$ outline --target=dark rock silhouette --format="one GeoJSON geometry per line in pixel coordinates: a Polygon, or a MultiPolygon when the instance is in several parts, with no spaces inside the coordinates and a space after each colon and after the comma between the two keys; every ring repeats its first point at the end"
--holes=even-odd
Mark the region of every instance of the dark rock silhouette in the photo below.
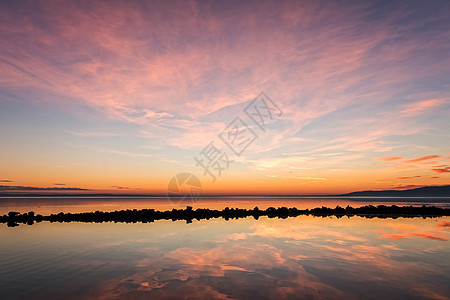
{"type": "Polygon", "coordinates": [[[356,208],[348,206],[345,209],[337,205],[335,209],[325,207],[310,209],[300,210],[296,208],[279,207],[279,208],[270,207],[265,210],[260,210],[257,206],[253,209],[226,208],[221,211],[201,208],[194,210],[189,206],[184,209],[173,209],[170,211],[155,211],[154,209],[130,210],[125,210],[109,212],[103,212],[99,211],[84,213],[61,213],[44,216],[37,214],[31,211],[27,213],[21,214],[17,212],[10,212],[6,215],[0,216],[0,223],[6,223],[10,227],[14,227],[21,223],[30,225],[44,221],[55,222],[93,222],[97,223],[108,222],[119,222],[134,223],[138,222],[147,223],[157,220],[170,220],[174,221],[181,220],[191,223],[193,219],[200,220],[220,217],[226,220],[241,218],[252,216],[257,220],[260,216],[266,216],[270,218],[280,218],[295,217],[301,215],[310,215],[323,217],[334,216],[339,218],[345,216],[349,217],[358,216],[369,218],[375,217],[380,218],[417,217],[437,217],[450,215],[450,209],[422,205],[421,207],[405,206],[400,207],[395,205],[390,206],[380,205],[377,206],[370,205],[356,208]]]}

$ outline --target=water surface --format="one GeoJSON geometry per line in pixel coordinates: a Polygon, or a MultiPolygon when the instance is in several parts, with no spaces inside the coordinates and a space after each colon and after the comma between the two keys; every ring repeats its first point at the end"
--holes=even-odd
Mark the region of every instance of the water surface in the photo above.
{"type": "MultiPolygon", "coordinates": [[[[59,298],[82,299],[136,299],[140,298],[161,299],[181,298],[190,299],[331,299],[339,298],[354,299],[444,299],[450,297],[450,243],[450,217],[428,218],[367,219],[358,217],[347,218],[300,216],[295,218],[282,219],[262,217],[258,220],[251,218],[226,221],[222,219],[202,220],[187,224],[183,221],[158,221],[146,224],[104,223],[52,223],[44,222],[30,226],[22,225],[10,229],[3,224],[0,229],[0,290],[4,299],[44,299],[59,298]]],[[[48,204],[45,199],[39,206],[45,211],[91,211],[94,207],[90,201],[79,206],[65,203],[61,206],[48,204]]],[[[295,206],[290,203],[260,201],[257,206],[295,206]]],[[[244,207],[247,200],[234,204],[218,202],[217,206],[244,207]]],[[[106,208],[121,207],[116,203],[102,200],[106,208]]],[[[15,209],[23,212],[24,205],[15,209]]],[[[250,201],[249,208],[254,206],[254,201],[250,201]]]]}
{"type": "Polygon", "coordinates": [[[188,200],[179,202],[173,201],[166,197],[63,197],[36,197],[32,198],[28,197],[0,197],[0,214],[5,214],[11,211],[17,211],[22,213],[30,211],[41,214],[47,214],[63,212],[79,213],[84,212],[90,212],[98,210],[105,211],[109,211],[129,209],[143,209],[152,208],[158,210],[167,210],[184,208],[188,205],[198,208],[222,209],[226,207],[235,207],[249,209],[253,208],[257,206],[261,209],[265,209],[271,206],[278,207],[282,206],[293,207],[300,209],[312,208],[324,206],[333,208],[339,205],[343,207],[349,205],[353,207],[358,207],[370,204],[377,205],[411,205],[415,206],[428,205],[432,205],[446,208],[450,208],[450,198],[397,198],[375,197],[356,198],[334,197],[257,197],[253,196],[245,197],[228,197],[203,197],[194,202],[188,200]]]}

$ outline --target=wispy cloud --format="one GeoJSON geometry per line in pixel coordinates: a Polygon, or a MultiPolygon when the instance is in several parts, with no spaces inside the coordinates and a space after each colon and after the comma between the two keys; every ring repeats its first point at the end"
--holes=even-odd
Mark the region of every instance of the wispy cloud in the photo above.
{"type": "Polygon", "coordinates": [[[432,240],[441,241],[447,241],[448,239],[444,237],[442,237],[435,235],[426,234],[422,233],[407,233],[407,235],[393,234],[384,234],[380,236],[383,238],[400,240],[404,240],[408,239],[412,236],[420,237],[432,240]]]}
{"type": "Polygon", "coordinates": [[[408,238],[407,236],[396,234],[385,234],[381,236],[382,238],[393,239],[400,240],[404,240],[408,238]]]}
{"type": "Polygon", "coordinates": [[[110,186],[113,188],[120,190],[126,190],[133,189],[129,187],[117,186],[110,186]]]}
{"type": "Polygon", "coordinates": [[[444,168],[430,169],[433,171],[439,173],[450,173],[450,167],[446,167],[444,168]]]}
{"type": "Polygon", "coordinates": [[[450,222],[443,221],[439,223],[435,226],[440,227],[446,227],[450,228],[450,222]]]}
{"type": "Polygon", "coordinates": [[[442,241],[447,241],[448,239],[443,237],[435,236],[426,234],[418,233],[408,233],[411,235],[424,238],[433,240],[442,241]]]}
{"type": "Polygon", "coordinates": [[[428,99],[430,100],[425,100],[404,105],[404,109],[400,112],[406,115],[409,117],[414,117],[414,116],[436,108],[442,105],[450,103],[449,102],[449,100],[445,99],[428,99]]]}
{"type": "Polygon", "coordinates": [[[426,160],[435,159],[441,158],[441,156],[437,155],[427,155],[429,156],[425,156],[413,159],[407,160],[405,160],[405,162],[412,163],[417,162],[421,162],[426,160]]]}
{"type": "Polygon", "coordinates": [[[403,157],[380,157],[376,159],[379,159],[377,160],[384,161],[393,161],[403,159],[403,157]]]}

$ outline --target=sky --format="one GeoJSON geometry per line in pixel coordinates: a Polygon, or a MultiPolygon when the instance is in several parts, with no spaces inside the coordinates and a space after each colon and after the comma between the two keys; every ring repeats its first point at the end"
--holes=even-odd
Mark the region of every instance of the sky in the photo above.
{"type": "Polygon", "coordinates": [[[199,178],[204,194],[331,194],[365,190],[399,189],[450,184],[450,17],[450,1],[205,1],[0,1],[0,191],[84,191],[128,193],[166,193],[171,178],[180,173],[192,174],[199,178]]]}

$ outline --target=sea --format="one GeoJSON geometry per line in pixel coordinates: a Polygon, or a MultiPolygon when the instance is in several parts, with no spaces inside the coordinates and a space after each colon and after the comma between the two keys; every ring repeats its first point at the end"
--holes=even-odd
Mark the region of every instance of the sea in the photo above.
{"type": "MultiPolygon", "coordinates": [[[[191,222],[161,220],[150,223],[52,223],[46,222],[10,227],[0,223],[0,299],[338,299],[450,299],[450,217],[424,218],[412,218],[316,217],[303,215],[284,219],[263,217],[225,220],[221,218],[191,222]]],[[[37,214],[68,213],[151,208],[157,210],[181,209],[186,207],[220,209],[227,207],[241,208],[296,207],[300,209],[319,207],[378,205],[433,205],[450,209],[450,198],[360,198],[326,197],[203,197],[195,201],[180,201],[164,197],[72,197],[0,198],[0,216],[10,211],[25,212],[33,211],[37,214]]]]}

